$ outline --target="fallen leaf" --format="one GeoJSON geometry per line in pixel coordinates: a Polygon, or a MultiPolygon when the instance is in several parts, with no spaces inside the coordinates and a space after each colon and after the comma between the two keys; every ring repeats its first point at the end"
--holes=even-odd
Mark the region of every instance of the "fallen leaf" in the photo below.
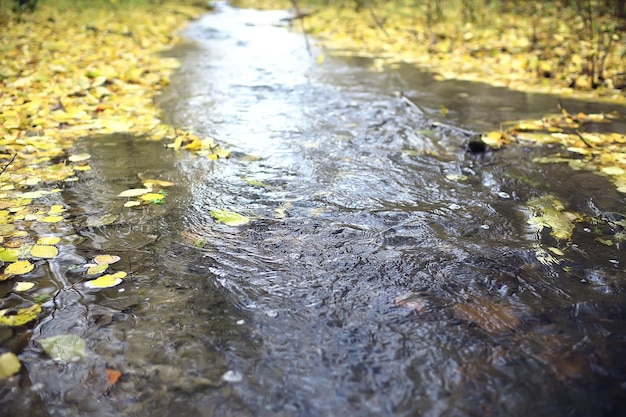
{"type": "Polygon", "coordinates": [[[85,340],[78,336],[74,335],[59,335],[36,340],[41,345],[43,349],[52,359],[67,362],[76,361],[86,357],[86,344],[85,340]]]}
{"type": "Polygon", "coordinates": [[[107,270],[109,266],[108,264],[98,264],[100,265],[96,265],[89,267],[86,273],[89,275],[96,275],[101,273],[107,270]]]}
{"type": "Polygon", "coordinates": [[[151,192],[153,190],[150,188],[142,188],[138,189],[129,189],[122,192],[117,195],[119,197],[135,197],[143,195],[151,192]]]}
{"type": "Polygon", "coordinates": [[[48,236],[50,237],[44,237],[40,238],[37,240],[37,244],[42,245],[54,245],[60,242],[60,237],[52,236],[48,236]]]}
{"type": "Polygon", "coordinates": [[[211,211],[210,214],[215,220],[221,223],[231,226],[239,226],[244,225],[250,222],[249,218],[235,212],[230,211],[226,210],[217,209],[211,211]]]}
{"type": "Polygon", "coordinates": [[[28,323],[33,320],[38,316],[41,311],[41,307],[39,304],[35,304],[30,307],[18,309],[8,309],[0,310],[0,324],[2,324],[13,327],[20,326],[28,323]]]}
{"type": "Polygon", "coordinates": [[[91,155],[87,153],[78,153],[80,154],[75,154],[70,156],[68,159],[71,162],[80,162],[85,161],[91,158],[91,155]]]}
{"type": "Polygon", "coordinates": [[[108,288],[113,287],[118,285],[122,282],[124,277],[126,277],[126,273],[122,271],[112,274],[107,274],[100,277],[94,280],[89,281],[85,282],[85,286],[89,288],[95,289],[108,288]]]}
{"type": "Polygon", "coordinates": [[[107,376],[108,385],[111,386],[115,385],[119,380],[122,375],[120,371],[113,369],[106,368],[105,370],[106,378],[107,376]]]}
{"type": "Polygon", "coordinates": [[[119,257],[120,256],[103,254],[104,255],[98,255],[94,258],[94,262],[99,265],[106,264],[110,265],[117,262],[122,259],[119,257]]]}
{"type": "Polygon", "coordinates": [[[34,265],[30,261],[26,260],[19,260],[8,265],[5,269],[4,273],[10,275],[21,275],[26,274],[30,272],[34,269],[34,265]]]}
{"type": "Polygon", "coordinates": [[[21,364],[18,358],[13,352],[7,352],[0,355],[0,379],[4,379],[12,376],[19,372],[21,368],[21,364]]]}
{"type": "Polygon", "coordinates": [[[58,254],[58,250],[55,246],[49,245],[44,245],[36,244],[31,248],[30,252],[31,256],[41,258],[55,258],[58,254]]]}
{"type": "Polygon", "coordinates": [[[20,282],[16,282],[16,284],[13,289],[13,291],[18,292],[22,292],[27,291],[31,289],[36,285],[34,284],[36,283],[19,281],[20,282]]]}

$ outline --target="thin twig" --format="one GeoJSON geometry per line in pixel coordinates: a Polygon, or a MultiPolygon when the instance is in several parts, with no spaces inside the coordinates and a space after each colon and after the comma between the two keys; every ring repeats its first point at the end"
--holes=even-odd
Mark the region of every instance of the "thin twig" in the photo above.
{"type": "Polygon", "coordinates": [[[588,148],[593,148],[594,146],[587,141],[578,130],[575,130],[575,133],[588,148]]]}
{"type": "Polygon", "coordinates": [[[296,16],[299,17],[301,27],[305,41],[307,50],[309,56],[312,56],[312,52],[310,44],[308,37],[308,35],[304,22],[304,15],[301,14],[297,1],[298,0],[291,0],[291,3],[294,9],[296,16]]]}
{"type": "Polygon", "coordinates": [[[383,24],[375,13],[371,4],[369,0],[366,0],[366,4],[370,15],[376,24],[381,30],[385,35],[388,39],[389,35],[383,25],[383,24]]]}
{"type": "Polygon", "coordinates": [[[11,164],[12,163],[13,163],[17,155],[17,153],[15,153],[9,161],[0,171],[0,175],[2,175],[11,164]]]}

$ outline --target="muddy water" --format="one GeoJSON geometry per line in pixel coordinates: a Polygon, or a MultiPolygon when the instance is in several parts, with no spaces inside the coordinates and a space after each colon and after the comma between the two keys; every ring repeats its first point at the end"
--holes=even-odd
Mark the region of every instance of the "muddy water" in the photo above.
{"type": "MultiPolygon", "coordinates": [[[[557,106],[553,97],[515,93],[471,83],[437,83],[407,66],[371,72],[372,61],[335,54],[319,65],[308,53],[302,37],[276,25],[287,13],[237,10],[224,6],[189,26],[187,42],[171,52],[184,63],[160,103],[169,122],[215,137],[234,153],[231,159],[216,162],[163,149],[163,145],[120,135],[85,141],[78,150],[93,154],[92,170],[62,194],[66,202],[76,207],[71,214],[74,233],[42,278],[44,290],[53,296],[20,357],[26,369],[16,384],[2,388],[2,415],[99,416],[525,416],[529,415],[582,416],[618,415],[626,410],[624,256],[620,245],[604,246],[597,238],[619,240],[624,200],[604,178],[562,165],[536,165],[531,158],[552,153],[554,149],[514,148],[473,156],[464,149],[470,137],[461,131],[491,128],[502,121],[539,115],[557,106]],[[585,215],[568,241],[555,239],[547,228],[538,233],[528,226],[529,199],[552,195],[568,209],[585,215]],[[102,290],[85,289],[83,275],[73,267],[103,252],[121,256],[118,268],[131,274],[120,287],[102,290]],[[114,195],[150,177],[176,182],[163,204],[126,210],[114,195]],[[88,358],[65,364],[47,359],[36,340],[66,332],[86,339],[88,358]],[[215,223],[208,213],[216,208],[236,211],[254,219],[248,226],[231,227],[215,223]],[[115,387],[107,387],[105,367],[124,373],[115,387]],[[441,104],[449,108],[448,127],[439,125],[441,104]],[[399,89],[422,108],[418,109],[392,94],[399,89]]],[[[568,101],[571,111],[610,110],[568,101]]]]}

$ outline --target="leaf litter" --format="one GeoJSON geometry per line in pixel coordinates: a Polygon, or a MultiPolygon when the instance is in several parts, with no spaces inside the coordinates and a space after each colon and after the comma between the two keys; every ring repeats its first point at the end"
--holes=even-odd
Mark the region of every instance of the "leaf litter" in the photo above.
{"type": "MultiPolygon", "coordinates": [[[[207,10],[204,6],[165,1],[155,5],[113,8],[95,7],[64,7],[40,3],[34,13],[21,15],[19,19],[5,19],[0,36],[0,260],[3,264],[0,281],[21,278],[59,254],[58,244],[69,230],[69,207],[62,203],[58,194],[69,183],[81,180],[81,172],[91,170],[92,154],[71,152],[80,138],[123,132],[141,138],[169,143],[176,150],[185,150],[213,159],[228,157],[229,153],[218,146],[212,138],[204,138],[163,123],[152,98],[169,84],[169,76],[179,65],[175,59],[162,57],[158,53],[173,46],[179,39],[174,33],[191,19],[207,10]]],[[[36,282],[18,281],[12,290],[24,297],[24,307],[0,309],[0,326],[20,327],[33,322],[42,312],[42,304],[50,295],[40,294],[31,301],[27,291],[37,286],[36,282]]],[[[120,259],[115,255],[101,255],[94,267],[87,267],[87,279],[105,273],[84,283],[87,288],[100,289],[119,285],[128,274],[123,271],[106,274],[108,267],[120,259]]],[[[39,340],[51,357],[66,360],[84,356],[84,340],[69,335],[39,340]]],[[[137,205],[163,203],[166,195],[162,188],[174,185],[167,181],[155,179],[145,183],[150,197],[136,201],[137,205]]],[[[8,364],[3,375],[10,376],[16,366],[8,364]]]]}

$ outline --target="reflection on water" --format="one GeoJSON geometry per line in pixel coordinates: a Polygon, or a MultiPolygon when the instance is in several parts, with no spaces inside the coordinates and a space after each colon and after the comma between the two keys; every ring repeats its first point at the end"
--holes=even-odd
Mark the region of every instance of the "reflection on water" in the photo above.
{"type": "Polygon", "coordinates": [[[8,416],[27,409],[32,415],[275,416],[382,416],[617,415],[625,410],[624,259],[620,245],[606,246],[596,240],[598,233],[620,234],[619,215],[611,222],[598,223],[610,213],[622,213],[624,199],[603,179],[587,172],[572,172],[562,165],[537,166],[530,161],[545,150],[514,148],[478,156],[464,152],[468,136],[457,130],[432,127],[441,103],[452,111],[447,122],[478,130],[501,121],[540,114],[555,107],[554,98],[525,95],[468,83],[437,83],[407,67],[372,74],[366,61],[333,56],[320,66],[308,55],[303,38],[274,25],[285,13],[234,10],[225,6],[190,26],[188,43],[171,52],[184,62],[170,90],[160,100],[169,121],[224,140],[233,153],[231,160],[214,162],[168,151],[156,144],[120,136],[85,142],[82,150],[93,154],[92,171],[63,195],[77,210],[72,213],[76,235],[43,279],[56,296],[47,306],[48,315],[34,330],[33,339],[63,333],[79,334],[88,341],[88,359],[67,365],[47,360],[35,342],[21,353],[27,369],[20,387],[4,395],[8,416]],[[560,200],[567,209],[585,214],[587,220],[575,225],[571,240],[556,240],[547,228],[538,233],[529,228],[527,201],[549,194],[560,200]],[[80,285],[84,278],[72,268],[103,252],[121,256],[119,269],[132,273],[122,286],[94,292],[80,285]],[[146,177],[174,181],[164,204],[129,210],[112,197],[124,189],[138,187],[146,177]],[[253,218],[251,225],[235,228],[214,223],[208,212],[216,208],[232,210],[253,218]],[[427,112],[427,118],[392,93],[402,89],[427,112]],[[107,387],[105,368],[124,372],[116,387],[107,387]],[[112,223],[93,226],[89,218],[114,215],[112,223]]]}

